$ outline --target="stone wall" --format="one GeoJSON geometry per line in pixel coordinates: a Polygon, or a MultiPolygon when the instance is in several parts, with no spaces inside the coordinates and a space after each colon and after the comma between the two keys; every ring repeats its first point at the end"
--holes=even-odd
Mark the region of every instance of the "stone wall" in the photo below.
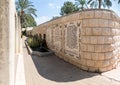
{"type": "Polygon", "coordinates": [[[9,26],[8,22],[9,24],[9,16],[6,14],[9,14],[9,6],[8,8],[9,4],[9,1],[7,0],[0,0],[0,85],[8,85],[9,83],[9,56],[8,58],[9,54],[9,42],[8,44],[9,38],[8,39],[9,35],[9,31],[8,30],[9,26]]]}
{"type": "Polygon", "coordinates": [[[17,62],[15,61],[16,57],[20,52],[20,35],[21,31],[19,30],[21,30],[19,26],[20,26],[20,23],[18,17],[16,13],[15,6],[15,0],[0,0],[0,85],[14,85],[15,81],[15,67],[17,66],[15,66],[17,62]],[[16,21],[16,25],[15,23],[16,21]]]}
{"type": "Polygon", "coordinates": [[[113,11],[107,10],[100,10],[94,9],[96,10],[86,10],[79,12],[67,15],[59,18],[55,20],[50,21],[40,25],[34,29],[32,30],[32,34],[46,34],[46,38],[48,47],[52,50],[61,58],[79,67],[84,70],[95,72],[102,72],[110,70],[116,67],[120,59],[120,19],[113,11]]]}

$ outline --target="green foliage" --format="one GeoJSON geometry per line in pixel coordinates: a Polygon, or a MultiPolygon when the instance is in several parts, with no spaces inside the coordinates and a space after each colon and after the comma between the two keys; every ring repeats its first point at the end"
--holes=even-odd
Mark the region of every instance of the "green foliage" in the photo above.
{"type": "Polygon", "coordinates": [[[110,0],[89,0],[88,3],[89,4],[91,8],[97,8],[101,9],[102,5],[104,8],[108,7],[109,9],[112,5],[112,1],[110,0]]]}
{"type": "Polygon", "coordinates": [[[75,4],[78,6],[80,10],[86,9],[84,8],[87,7],[86,0],[74,0],[77,2],[75,4]]]}
{"type": "Polygon", "coordinates": [[[108,9],[112,6],[112,2],[109,0],[104,0],[105,6],[106,8],[106,5],[108,9]]]}
{"type": "Polygon", "coordinates": [[[120,4],[120,0],[118,0],[118,4],[120,4]]]}
{"type": "Polygon", "coordinates": [[[39,45],[43,42],[42,41],[41,37],[40,37],[36,35],[32,37],[30,37],[27,39],[28,45],[32,48],[36,48],[41,46],[39,45]]]}
{"type": "Polygon", "coordinates": [[[23,32],[22,30],[22,35],[26,36],[26,30],[24,30],[23,32]]]}
{"type": "Polygon", "coordinates": [[[67,1],[68,2],[64,2],[64,4],[61,8],[61,13],[59,14],[64,15],[80,10],[79,9],[79,8],[71,2],[67,1]]]}
{"type": "Polygon", "coordinates": [[[16,8],[18,15],[19,17],[20,15],[21,25],[22,29],[23,28],[36,26],[36,22],[33,16],[37,16],[36,17],[38,16],[34,13],[38,10],[34,9],[34,6],[31,4],[33,3],[28,0],[19,0],[17,1],[16,2],[16,8]]]}

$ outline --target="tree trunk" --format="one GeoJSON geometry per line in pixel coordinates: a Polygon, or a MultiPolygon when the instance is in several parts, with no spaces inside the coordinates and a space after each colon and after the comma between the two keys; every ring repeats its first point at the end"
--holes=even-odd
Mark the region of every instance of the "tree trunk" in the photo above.
{"type": "Polygon", "coordinates": [[[83,4],[82,6],[82,11],[83,9],[83,4]]]}
{"type": "Polygon", "coordinates": [[[20,14],[20,16],[21,28],[24,26],[22,25],[24,21],[23,17],[24,15],[24,11],[21,11],[20,14]]]}
{"type": "Polygon", "coordinates": [[[102,0],[97,1],[99,2],[99,9],[101,9],[101,6],[102,0]]]}

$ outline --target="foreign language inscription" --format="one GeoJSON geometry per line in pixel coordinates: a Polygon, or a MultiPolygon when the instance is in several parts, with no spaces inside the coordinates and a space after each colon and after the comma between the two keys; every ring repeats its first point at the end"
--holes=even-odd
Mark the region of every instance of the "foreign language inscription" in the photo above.
{"type": "Polygon", "coordinates": [[[77,49],[77,29],[75,25],[72,25],[68,27],[67,30],[67,46],[71,49],[77,49]]]}
{"type": "Polygon", "coordinates": [[[53,32],[53,43],[55,47],[55,48],[58,52],[61,48],[61,32],[60,28],[55,28],[53,32]]]}

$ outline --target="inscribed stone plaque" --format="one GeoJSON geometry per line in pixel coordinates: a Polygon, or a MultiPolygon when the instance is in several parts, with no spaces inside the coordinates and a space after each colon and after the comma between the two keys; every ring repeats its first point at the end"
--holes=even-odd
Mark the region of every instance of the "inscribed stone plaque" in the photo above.
{"type": "Polygon", "coordinates": [[[68,27],[67,30],[67,37],[66,35],[67,39],[67,46],[71,49],[77,49],[77,29],[75,25],[72,25],[68,27]]]}
{"type": "Polygon", "coordinates": [[[52,29],[48,28],[50,29],[47,29],[46,40],[48,45],[51,46],[52,46],[52,29]]]}
{"type": "Polygon", "coordinates": [[[61,48],[61,32],[60,28],[55,28],[53,32],[53,43],[56,50],[59,51],[61,48]]]}

